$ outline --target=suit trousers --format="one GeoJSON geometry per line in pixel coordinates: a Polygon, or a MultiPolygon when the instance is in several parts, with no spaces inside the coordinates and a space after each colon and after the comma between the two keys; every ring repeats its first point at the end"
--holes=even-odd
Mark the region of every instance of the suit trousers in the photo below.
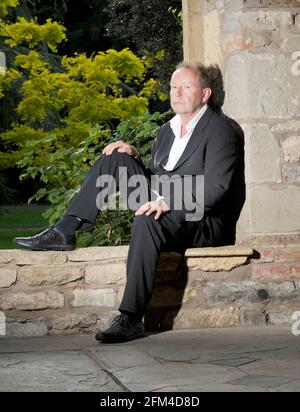
{"type": "MultiPolygon", "coordinates": [[[[143,215],[135,216],[131,230],[131,237],[127,261],[126,276],[127,280],[123,297],[119,310],[133,313],[142,318],[151,298],[154,286],[155,275],[161,251],[172,251],[182,252],[192,245],[193,236],[197,228],[195,222],[186,222],[182,211],[172,210],[162,214],[158,220],[154,219],[155,213],[149,216],[143,215]]],[[[86,225],[93,226],[102,204],[96,202],[97,196],[99,201],[99,188],[96,183],[99,176],[108,175],[112,176],[117,183],[115,189],[119,191],[119,173],[120,167],[125,168],[128,178],[134,175],[141,175],[146,177],[148,196],[150,201],[150,171],[138,160],[126,154],[114,151],[110,156],[102,155],[90,170],[77,196],[70,206],[65,215],[77,216],[87,222],[86,225]]],[[[128,197],[134,188],[128,187],[128,197]]]]}

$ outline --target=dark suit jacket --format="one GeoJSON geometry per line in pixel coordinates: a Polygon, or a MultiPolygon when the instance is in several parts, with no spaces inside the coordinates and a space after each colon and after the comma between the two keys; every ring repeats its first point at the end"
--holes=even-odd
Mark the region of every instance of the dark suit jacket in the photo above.
{"type": "MultiPolygon", "coordinates": [[[[171,147],[175,138],[169,122],[162,127],[159,132],[152,149],[152,157],[149,167],[151,173],[161,175],[165,174],[170,176],[175,174],[180,176],[189,175],[204,175],[204,217],[196,223],[185,223],[191,227],[191,246],[217,246],[234,244],[235,238],[236,223],[245,200],[244,157],[244,144],[237,132],[226,119],[217,114],[208,107],[205,113],[196,126],[192,135],[182,155],[175,166],[173,171],[167,172],[164,168],[168,160],[171,147]]],[[[172,203],[172,196],[177,195],[173,193],[167,203],[172,203]]]]}

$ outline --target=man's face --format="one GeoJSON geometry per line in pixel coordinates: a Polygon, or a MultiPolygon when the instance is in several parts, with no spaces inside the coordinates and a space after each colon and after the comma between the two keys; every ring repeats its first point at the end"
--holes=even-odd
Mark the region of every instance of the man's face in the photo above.
{"type": "Polygon", "coordinates": [[[199,78],[197,74],[192,70],[188,68],[180,68],[173,73],[170,84],[170,93],[171,107],[175,113],[181,115],[194,114],[204,105],[205,101],[204,92],[201,86],[199,78]]]}

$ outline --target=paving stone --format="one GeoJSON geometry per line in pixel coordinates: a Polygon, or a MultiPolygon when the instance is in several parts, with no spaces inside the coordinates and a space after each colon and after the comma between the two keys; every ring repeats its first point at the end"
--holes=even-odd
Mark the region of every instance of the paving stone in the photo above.
{"type": "Polygon", "coordinates": [[[98,347],[90,349],[90,351],[98,360],[105,368],[111,372],[116,372],[125,369],[139,366],[152,366],[159,365],[158,361],[140,349],[132,346],[126,346],[122,345],[122,350],[119,345],[115,346],[98,345],[98,347]]]}
{"type": "Polygon", "coordinates": [[[274,359],[265,359],[257,361],[255,364],[246,364],[241,366],[241,370],[249,374],[262,375],[277,376],[289,378],[296,378],[300,379],[300,359],[295,357],[287,358],[281,359],[276,356],[274,359]]]}
{"type": "Polygon", "coordinates": [[[281,385],[276,388],[278,390],[276,391],[285,392],[300,392],[300,379],[299,379],[292,381],[286,384],[281,385]]]}
{"type": "Polygon", "coordinates": [[[163,333],[148,334],[145,338],[122,344],[102,344],[94,339],[93,335],[87,334],[67,336],[49,336],[23,339],[0,337],[0,391],[82,391],[113,392],[128,391],[177,392],[181,391],[210,392],[262,392],[299,391],[299,367],[300,358],[299,339],[291,334],[290,326],[264,326],[193,330],[174,330],[163,333]]]}
{"type": "Polygon", "coordinates": [[[79,351],[60,351],[62,352],[32,353],[23,353],[4,355],[0,355],[0,368],[1,370],[0,391],[8,391],[12,392],[17,391],[26,392],[30,391],[47,392],[51,391],[58,392],[62,391],[71,392],[77,391],[82,392],[90,391],[95,392],[103,391],[107,392],[116,391],[123,391],[122,387],[118,386],[103,370],[84,354],[79,351]]]}
{"type": "Polygon", "coordinates": [[[226,383],[249,386],[268,387],[272,387],[274,388],[285,383],[291,382],[293,379],[289,378],[285,378],[277,376],[257,375],[250,375],[235,380],[233,381],[229,381],[226,383]]]}
{"type": "Polygon", "coordinates": [[[210,364],[228,366],[237,367],[251,363],[257,362],[256,361],[256,359],[247,358],[245,357],[240,357],[242,358],[230,359],[222,359],[209,361],[210,364]]]}
{"type": "Polygon", "coordinates": [[[59,351],[68,350],[74,350],[78,349],[77,344],[72,342],[68,337],[50,336],[45,337],[32,337],[24,339],[23,338],[1,337],[0,340],[0,354],[7,353],[16,353],[39,352],[59,351]]]}
{"type": "Polygon", "coordinates": [[[189,387],[193,386],[197,392],[201,389],[202,385],[206,386],[211,385],[217,387],[229,379],[230,381],[230,376],[235,376],[235,379],[241,378],[244,374],[236,368],[230,368],[221,366],[209,365],[191,365],[184,363],[176,363],[174,364],[129,368],[115,373],[114,375],[131,391],[156,391],[160,389],[165,389],[169,386],[175,386],[182,391],[186,391],[188,386],[189,387]]]}

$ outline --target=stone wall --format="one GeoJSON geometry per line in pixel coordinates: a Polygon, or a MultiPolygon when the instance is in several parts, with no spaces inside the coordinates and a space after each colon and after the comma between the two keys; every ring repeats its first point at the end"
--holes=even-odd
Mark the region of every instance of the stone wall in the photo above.
{"type": "Polygon", "coordinates": [[[247,199],[238,226],[238,243],[243,244],[252,244],[257,242],[264,245],[300,244],[300,52],[300,0],[208,0],[204,1],[190,0],[183,0],[184,10],[184,20],[185,58],[194,61],[200,60],[207,64],[216,62],[221,66],[225,83],[225,99],[224,112],[238,122],[245,132],[245,166],[247,190],[247,199]]]}
{"type": "MultiPolygon", "coordinates": [[[[155,291],[145,317],[146,327],[151,330],[177,328],[226,327],[240,325],[290,323],[292,313],[300,309],[300,247],[282,247],[258,248],[254,253],[250,247],[231,247],[189,249],[183,257],[175,253],[166,253],[162,254],[157,273],[155,291]]],[[[103,247],[80,249],[70,252],[35,252],[16,250],[0,250],[0,311],[5,313],[7,334],[18,336],[36,336],[52,333],[94,332],[98,328],[105,328],[116,314],[124,290],[126,271],[127,246],[119,247],[103,247]]]]}

